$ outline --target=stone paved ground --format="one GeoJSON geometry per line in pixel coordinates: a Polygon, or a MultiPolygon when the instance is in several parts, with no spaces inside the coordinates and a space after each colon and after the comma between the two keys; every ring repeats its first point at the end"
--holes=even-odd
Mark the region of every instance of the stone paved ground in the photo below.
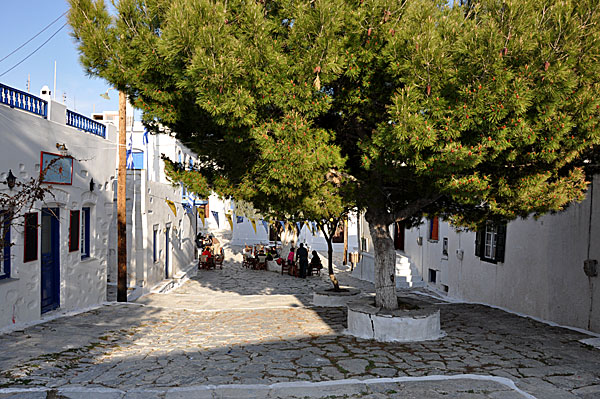
{"type": "MultiPolygon", "coordinates": [[[[223,270],[205,271],[170,293],[148,295],[131,304],[113,304],[74,316],[63,318],[0,336],[0,398],[108,397],[174,397],[371,398],[600,398],[600,351],[578,341],[589,336],[566,329],[554,327],[481,305],[445,303],[435,298],[408,291],[401,293],[424,301],[440,303],[442,328],[448,336],[436,341],[400,344],[382,343],[354,338],[343,334],[346,323],[345,308],[312,308],[310,301],[314,288],[330,286],[326,276],[299,279],[271,272],[247,270],[241,267],[241,255],[229,253],[223,270]]],[[[355,279],[342,271],[338,276],[343,284],[360,288],[365,292],[372,292],[372,285],[355,279]]]]}

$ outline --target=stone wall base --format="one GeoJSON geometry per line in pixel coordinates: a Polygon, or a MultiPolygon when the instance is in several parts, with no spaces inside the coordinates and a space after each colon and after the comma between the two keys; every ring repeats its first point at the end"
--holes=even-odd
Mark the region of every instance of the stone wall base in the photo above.
{"type": "Polygon", "coordinates": [[[383,342],[404,342],[434,340],[445,336],[440,327],[440,310],[434,305],[423,305],[414,310],[401,310],[387,311],[373,305],[373,298],[362,298],[348,303],[348,324],[347,333],[356,337],[366,339],[372,339],[383,342]]]}

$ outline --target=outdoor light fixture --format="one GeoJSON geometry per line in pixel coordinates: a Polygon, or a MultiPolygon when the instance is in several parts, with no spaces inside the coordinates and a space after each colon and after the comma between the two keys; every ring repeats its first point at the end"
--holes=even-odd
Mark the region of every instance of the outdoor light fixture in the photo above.
{"type": "Polygon", "coordinates": [[[90,180],[89,187],[89,191],[92,192],[94,191],[94,188],[95,184],[93,178],[90,180]]]}
{"type": "Polygon", "coordinates": [[[104,93],[100,94],[100,98],[101,97],[106,100],[110,100],[110,98],[108,94],[110,90],[112,90],[115,88],[110,88],[104,93]]]}
{"type": "Polygon", "coordinates": [[[9,189],[13,189],[15,187],[16,183],[16,177],[12,174],[12,170],[9,170],[9,174],[8,174],[5,182],[4,183],[8,185],[9,189]]]}
{"type": "Polygon", "coordinates": [[[65,144],[63,143],[56,143],[56,148],[58,149],[62,156],[66,156],[68,150],[65,144]]]}

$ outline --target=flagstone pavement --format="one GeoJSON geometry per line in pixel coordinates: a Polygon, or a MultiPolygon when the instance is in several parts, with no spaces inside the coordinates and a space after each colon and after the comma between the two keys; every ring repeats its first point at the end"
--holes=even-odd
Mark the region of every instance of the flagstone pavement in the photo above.
{"type": "MultiPolygon", "coordinates": [[[[423,290],[401,290],[400,295],[438,303],[441,309],[441,325],[447,336],[439,340],[411,343],[382,343],[345,336],[346,312],[345,308],[324,308],[311,306],[312,291],[330,286],[327,275],[299,279],[273,272],[248,270],[242,267],[239,249],[229,247],[223,270],[201,271],[178,288],[164,294],[154,293],[127,304],[110,303],[90,311],[53,320],[0,336],[0,398],[332,398],[540,398],[600,398],[600,350],[578,342],[590,336],[579,332],[552,326],[483,305],[447,302],[423,290]]],[[[340,265],[338,275],[343,285],[358,287],[366,294],[374,292],[372,284],[355,279],[340,265]]]]}

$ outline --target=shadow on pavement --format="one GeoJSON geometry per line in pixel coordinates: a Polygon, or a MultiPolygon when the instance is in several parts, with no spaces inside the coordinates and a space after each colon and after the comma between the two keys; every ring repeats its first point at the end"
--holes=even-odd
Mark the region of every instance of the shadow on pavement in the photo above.
{"type": "MultiPolygon", "coordinates": [[[[0,337],[0,387],[70,386],[77,385],[118,389],[182,387],[211,384],[269,384],[294,381],[320,381],[385,377],[474,374],[509,378],[526,391],[539,397],[570,397],[571,393],[600,384],[599,351],[584,346],[577,341],[585,335],[544,324],[481,305],[447,304],[442,308],[442,327],[448,335],[441,340],[411,343],[384,343],[357,339],[342,334],[346,320],[346,311],[342,308],[286,308],[213,311],[195,311],[128,304],[108,306],[64,319],[60,319],[0,337]]],[[[457,386],[452,393],[460,397],[489,397],[470,386],[457,386]]],[[[444,386],[439,386],[428,397],[444,392],[444,386]]]]}

